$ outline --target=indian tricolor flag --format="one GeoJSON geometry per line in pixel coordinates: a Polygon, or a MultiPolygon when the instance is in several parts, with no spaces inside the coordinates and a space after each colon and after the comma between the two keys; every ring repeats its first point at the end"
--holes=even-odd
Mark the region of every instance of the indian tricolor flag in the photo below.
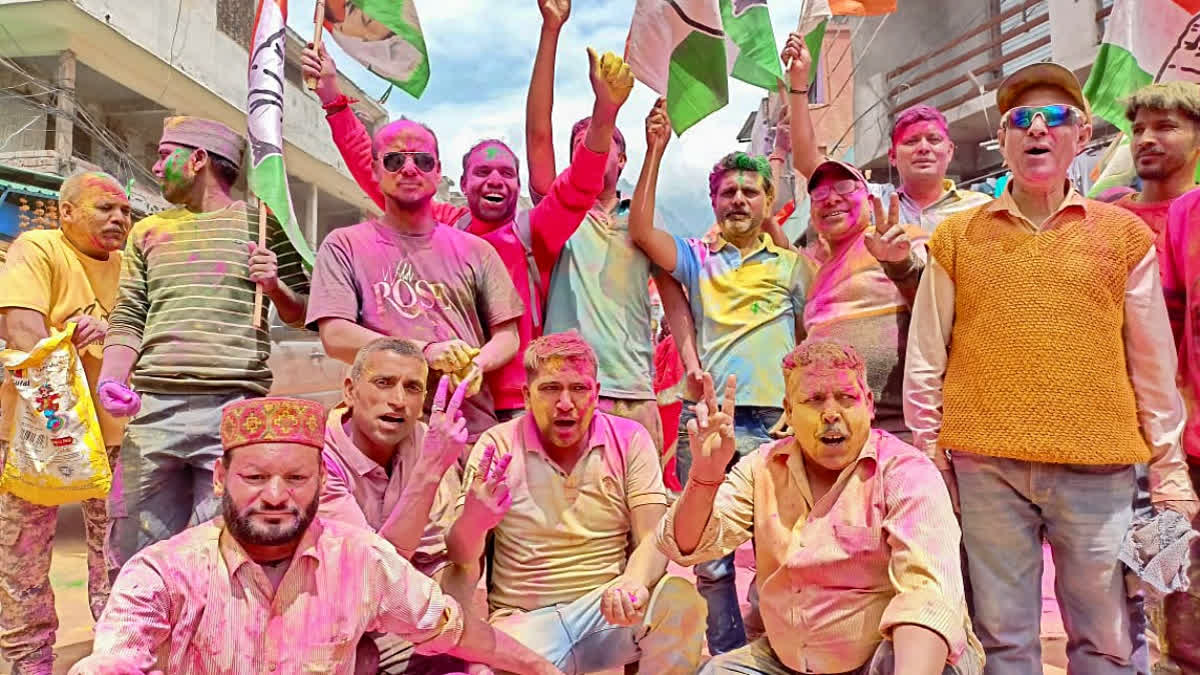
{"type": "Polygon", "coordinates": [[[247,175],[248,188],[266,205],[281,224],[306,266],[311,269],[316,255],[305,239],[296,219],[289,191],[283,153],[283,129],[287,0],[260,0],[253,29],[248,71],[247,128],[250,147],[250,162],[247,175]]]}
{"type": "Polygon", "coordinates": [[[626,46],[626,60],[637,78],[667,98],[667,112],[676,133],[681,133],[728,103],[728,80],[730,76],[773,92],[782,76],[766,0],[638,0],[626,46]]]}
{"type": "Polygon", "coordinates": [[[1200,83],[1200,0],[1115,0],[1100,50],[1084,89],[1085,94],[1095,114],[1127,132],[1130,127],[1124,116],[1123,99],[1137,89],[1153,82],[1180,80],[1200,83]]]}

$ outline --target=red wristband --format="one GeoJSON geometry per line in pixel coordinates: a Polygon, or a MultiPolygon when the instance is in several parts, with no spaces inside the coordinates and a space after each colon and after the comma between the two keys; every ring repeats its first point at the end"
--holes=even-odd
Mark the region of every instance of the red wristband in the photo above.
{"type": "Polygon", "coordinates": [[[334,100],[328,103],[322,104],[322,108],[326,111],[327,115],[338,112],[350,105],[358,102],[358,99],[353,99],[349,98],[343,94],[339,94],[334,100]]]}

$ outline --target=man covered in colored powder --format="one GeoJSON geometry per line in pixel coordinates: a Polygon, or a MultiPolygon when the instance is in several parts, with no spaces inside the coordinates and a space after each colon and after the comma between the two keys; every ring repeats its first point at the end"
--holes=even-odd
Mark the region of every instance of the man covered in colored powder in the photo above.
{"type": "MultiPolygon", "coordinates": [[[[26,231],[13,242],[0,273],[0,313],[5,319],[0,337],[10,348],[28,352],[51,332],[75,323],[73,341],[94,394],[101,366],[102,348],[110,314],[116,301],[121,267],[121,253],[131,226],[129,199],[117,180],[104,172],[85,172],[68,177],[61,186],[59,196],[60,229],[26,231]]],[[[49,675],[53,669],[55,633],[58,625],[49,575],[58,509],[31,503],[9,493],[0,491],[0,652],[18,675],[49,675]]],[[[82,503],[87,551],[89,605],[95,619],[106,604],[110,584],[102,551],[109,521],[104,499],[89,499],[82,503]]],[[[114,461],[121,442],[124,424],[95,404],[110,462],[114,461]]]]}
{"type": "Polygon", "coordinates": [[[224,409],[220,429],[225,453],[216,466],[213,483],[222,503],[221,516],[142,550],[120,571],[108,605],[97,624],[92,654],[72,667],[72,675],[150,672],[157,664],[171,674],[320,672],[346,675],[366,671],[371,664],[359,664],[359,644],[366,632],[386,632],[406,637],[423,654],[450,654],[516,673],[555,674],[560,672],[528,649],[469,614],[397,553],[394,546],[369,530],[318,517],[319,494],[327,473],[321,460],[325,411],[315,402],[284,398],[261,398],[231,403],[224,409]]]}
{"type": "Polygon", "coordinates": [[[482,376],[502,368],[516,354],[519,344],[519,322],[525,309],[497,251],[480,237],[439,224],[432,203],[442,176],[436,136],[428,127],[406,118],[385,125],[376,135],[374,171],[387,205],[382,217],[332,231],[318,250],[307,317],[309,327],[318,330],[327,355],[351,363],[362,346],[381,337],[400,337],[417,342],[431,370],[452,375],[453,382],[470,381],[470,391],[463,408],[471,441],[496,422],[491,391],[482,387],[482,376]]]}
{"type": "MultiPolygon", "coordinates": [[[[1169,210],[1165,229],[1167,256],[1160,256],[1163,279],[1163,288],[1172,325],[1181,329],[1175,336],[1179,344],[1180,366],[1178,379],[1189,413],[1183,441],[1193,488],[1200,491],[1200,189],[1194,189],[1174,201],[1169,210]]],[[[1165,601],[1166,636],[1169,656],[1185,672],[1200,672],[1200,578],[1200,542],[1192,542],[1189,571],[1190,587],[1188,591],[1169,595],[1165,601]]],[[[1200,520],[1193,518],[1193,527],[1200,530],[1200,520]]]]}
{"type": "MultiPolygon", "coordinates": [[[[518,323],[519,355],[530,340],[542,334],[549,278],[565,242],[575,231],[600,192],[617,113],[632,89],[633,77],[619,56],[608,54],[599,56],[589,50],[591,82],[595,98],[593,113],[598,122],[571,164],[554,182],[546,198],[529,211],[517,210],[520,190],[519,161],[508,145],[497,139],[481,140],[464,155],[461,185],[468,204],[466,209],[433,200],[435,220],[481,237],[497,250],[526,308],[518,323]]],[[[371,168],[370,138],[337,86],[336,69],[327,53],[308,48],[302,57],[306,73],[319,79],[317,93],[328,112],[327,119],[339,150],[362,189],[383,208],[384,202],[371,168]]],[[[504,421],[521,413],[524,371],[518,357],[485,376],[499,419],[504,421]]]]}
{"type": "MultiPolygon", "coordinates": [[[[323,459],[326,476],[320,494],[319,516],[377,532],[420,572],[439,582],[447,562],[445,539],[461,487],[458,463],[464,454],[467,433],[464,419],[459,411],[470,383],[463,381],[449,398],[449,376],[441,376],[429,425],[420,422],[429,372],[418,345],[406,340],[382,337],[361,348],[344,382],[343,404],[331,411],[326,423],[323,459]]],[[[412,644],[394,635],[381,634],[374,637],[382,673],[439,674],[467,667],[443,656],[429,657],[413,654],[412,644]]],[[[454,596],[469,603],[474,586],[454,596]]]]}
{"type": "Polygon", "coordinates": [[[904,419],[902,383],[912,301],[925,261],[924,243],[929,234],[916,225],[900,226],[897,221],[901,210],[895,194],[885,216],[878,199],[870,195],[867,182],[854,166],[831,159],[820,163],[808,183],[813,231],[823,240],[827,255],[819,257],[804,253],[815,270],[804,309],[804,329],[810,338],[836,339],[855,346],[867,365],[868,381],[874,397],[874,426],[909,443],[911,436],[904,419]]]}
{"type": "MultiPolygon", "coordinates": [[[[722,377],[737,375],[739,409],[735,421],[739,454],[744,456],[771,439],[770,432],[783,416],[784,381],[772,363],[782,349],[790,351],[803,335],[802,318],[812,271],[798,253],[777,246],[763,228],[774,198],[772,175],[766,160],[735,151],[716,163],[709,177],[709,195],[720,232],[716,240],[686,239],[654,227],[653,215],[659,168],[671,131],[663,99],[658,100],[646,120],[648,153],[634,197],[630,218],[631,237],[654,264],[669,273],[686,288],[697,338],[700,365],[722,377]]],[[[708,644],[714,655],[744,646],[746,638],[736,593],[732,551],[722,558],[697,567],[700,589],[708,603],[708,644]]],[[[685,441],[684,428],[695,417],[693,401],[687,401],[680,416],[680,440],[676,449],[676,471],[681,483],[686,479],[693,458],[685,441]]]]}
{"type": "MultiPolygon", "coordinates": [[[[663,433],[653,383],[653,360],[652,309],[648,285],[652,275],[652,264],[632,240],[629,223],[631,201],[620,194],[616,186],[627,161],[625,137],[614,127],[613,144],[607,156],[603,187],[582,223],[566,243],[549,282],[549,295],[546,313],[546,334],[576,331],[596,350],[601,393],[599,408],[605,412],[635,420],[646,428],[661,454],[663,433]]],[[[529,160],[530,192],[535,202],[549,194],[555,174],[552,114],[554,91],[555,58],[559,37],[570,13],[571,0],[537,0],[542,16],[542,25],[526,103],[526,147],[529,160]]],[[[656,285],[668,315],[686,313],[682,290],[668,275],[657,274],[656,285]]],[[[575,122],[568,137],[572,161],[587,148],[586,140],[604,121],[594,115],[575,122]]],[[[690,347],[694,329],[673,326],[673,332],[690,347]]]]}
{"type": "Polygon", "coordinates": [[[959,531],[949,496],[934,466],[921,451],[872,426],[873,400],[864,363],[852,347],[836,341],[808,339],[782,360],[787,389],[785,409],[792,437],[764,444],[739,460],[735,426],[736,375],[726,378],[719,404],[712,377],[704,374],[704,395],[687,430],[693,461],[682,495],[659,526],[656,543],[675,563],[688,565],[722,556],[754,537],[765,636],[744,647],[715,657],[700,672],[706,675],[721,673],[888,675],[892,673],[973,674],[982,672],[982,649],[971,631],[960,572],[959,531]]]}
{"type": "MultiPolygon", "coordinates": [[[[1135,169],[1142,183],[1142,191],[1124,196],[1115,203],[1133,212],[1149,225],[1156,236],[1155,245],[1160,261],[1160,271],[1165,275],[1166,265],[1162,262],[1171,254],[1166,234],[1167,213],[1174,200],[1196,187],[1195,173],[1200,159],[1200,84],[1178,81],[1152,84],[1133,93],[1126,102],[1126,116],[1131,124],[1131,143],[1135,169]]],[[[1173,324],[1177,340],[1181,339],[1182,324],[1173,324]]]]}
{"type": "Polygon", "coordinates": [[[653,546],[653,531],[666,510],[667,496],[654,446],[642,425],[598,410],[599,385],[595,352],[576,332],[543,336],[531,343],[523,358],[528,377],[524,392],[529,414],[490,429],[474,446],[465,473],[461,512],[447,537],[450,560],[475,580],[490,539],[488,599],[491,623],[570,674],[589,673],[638,662],[640,672],[668,675],[693,674],[700,663],[705,607],[691,582],[665,574],[667,561],[653,546]]]}
{"type": "Polygon", "coordinates": [[[264,292],[265,308],[274,305],[285,324],[302,324],[308,284],[300,257],[277,221],[269,218],[267,247],[258,246],[258,212],[229,193],[239,177],[245,142],[242,136],[219,122],[195,117],[167,117],[154,170],[161,183],[162,195],[177,207],[145,218],[133,226],[124,255],[119,297],[110,318],[98,388],[100,405],[113,416],[134,416],[127,426],[109,504],[112,526],[109,551],[116,568],[144,547],[215,515],[220,502],[212,495],[212,468],[220,453],[219,424],[221,408],[228,403],[268,393],[271,383],[269,322],[254,325],[252,310],[256,287],[264,292]]]}
{"type": "Polygon", "coordinates": [[[1074,73],[1059,65],[1040,62],[1015,71],[997,89],[1000,149],[1013,175],[1000,199],[944,220],[928,243],[929,257],[916,297],[906,359],[905,414],[916,445],[930,454],[960,498],[962,530],[972,588],[975,626],[986,651],[988,675],[1027,674],[1041,668],[1037,623],[1042,593],[1034,581],[1042,576],[1042,539],[1048,540],[1059,571],[1056,593],[1067,629],[1069,670],[1097,674],[1134,672],[1124,577],[1118,554],[1133,517],[1134,465],[1149,462],[1149,491],[1155,509],[1172,509],[1191,519],[1199,509],[1181,447],[1185,408],[1176,386],[1176,352],[1163,299],[1153,232],[1125,209],[1083,198],[1066,179],[1070,164],[1092,136],[1090,112],[1074,73]]]}
{"type": "MultiPolygon", "coordinates": [[[[1200,85],[1188,81],[1150,84],[1133,93],[1126,101],[1126,116],[1131,124],[1131,145],[1134,167],[1142,183],[1142,192],[1131,192],[1112,202],[1139,216],[1153,230],[1160,269],[1165,286],[1169,267],[1167,260],[1170,254],[1166,232],[1168,210],[1174,200],[1196,186],[1195,174],[1200,155],[1200,85]]],[[[1149,673],[1149,649],[1144,635],[1147,623],[1143,608],[1142,594],[1131,594],[1132,639],[1139,673],[1149,673]]],[[[1135,516],[1151,512],[1146,469],[1140,464],[1137,468],[1137,494],[1135,498],[1135,516]]],[[[1172,315],[1172,327],[1177,343],[1182,339],[1182,324],[1172,315]]]]}
{"type": "MultiPolygon", "coordinates": [[[[989,196],[971,191],[957,189],[952,181],[946,178],[947,169],[954,155],[955,145],[949,138],[947,121],[940,111],[931,106],[922,104],[913,106],[896,114],[891,133],[891,144],[888,154],[890,163],[895,166],[901,179],[898,189],[889,183],[871,183],[867,186],[876,199],[888,200],[893,193],[898,194],[900,205],[899,223],[919,226],[930,233],[948,216],[991,201],[989,196]]],[[[825,158],[819,148],[807,99],[812,59],[799,33],[792,33],[782,55],[785,61],[790,57],[793,63],[787,73],[790,83],[789,108],[791,112],[791,137],[794,169],[802,175],[811,177],[816,168],[825,158]]]]}

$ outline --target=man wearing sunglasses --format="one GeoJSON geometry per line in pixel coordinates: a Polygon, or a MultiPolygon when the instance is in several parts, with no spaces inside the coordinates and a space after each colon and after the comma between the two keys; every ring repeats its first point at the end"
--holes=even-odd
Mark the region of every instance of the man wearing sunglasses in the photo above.
{"type": "MultiPolygon", "coordinates": [[[[518,322],[519,352],[543,331],[544,311],[550,275],[565,244],[582,221],[603,187],[605,169],[617,113],[632,89],[633,80],[622,60],[614,54],[589,54],[591,80],[596,97],[593,114],[597,121],[580,152],[575,154],[569,167],[553,181],[546,197],[528,211],[517,211],[520,190],[519,159],[505,143],[497,139],[481,140],[464,155],[460,185],[467,200],[466,208],[434,200],[433,207],[436,220],[481,237],[496,249],[526,308],[518,322]]],[[[371,139],[337,87],[336,70],[328,53],[308,48],[302,58],[305,74],[318,78],[318,94],[328,112],[327,119],[335,141],[352,174],[364,191],[383,208],[384,200],[371,169],[371,139]]],[[[522,389],[526,376],[518,357],[485,375],[498,417],[503,421],[518,415],[524,408],[522,389]]]]}
{"type": "Polygon", "coordinates": [[[512,359],[518,348],[518,321],[525,308],[496,250],[478,237],[439,223],[432,203],[442,177],[437,140],[433,132],[420,123],[403,118],[382,128],[375,137],[373,172],[386,205],[383,217],[332,231],[320,246],[315,264],[307,324],[318,331],[327,354],[351,363],[359,348],[380,337],[401,337],[417,342],[430,368],[450,375],[456,386],[460,380],[475,380],[462,407],[471,440],[496,422],[490,391],[479,388],[481,374],[493,371],[512,359]]]}
{"type": "Polygon", "coordinates": [[[960,499],[962,529],[974,599],[976,631],[987,652],[988,675],[1026,674],[1040,671],[1038,627],[1041,595],[1035,580],[1042,576],[1042,536],[1049,541],[1059,571],[1057,595],[1067,628],[1070,671],[1099,674],[1134,672],[1123,572],[1116,556],[1132,519],[1135,464],[1149,462],[1150,493],[1156,509],[1173,509],[1191,519],[1198,509],[1180,444],[1184,420],[1183,402],[1175,385],[1176,355],[1162,294],[1152,232],[1126,210],[1082,197],[1067,180],[1068,168],[1091,137],[1090,113],[1074,73],[1053,63],[1036,63],[1012,73],[997,90],[1000,149],[1013,174],[1006,192],[993,203],[947,218],[928,241],[929,260],[917,292],[906,360],[905,415],[917,446],[929,452],[960,499]]]}
{"type": "MultiPolygon", "coordinates": [[[[947,121],[940,111],[930,105],[914,105],[896,115],[892,130],[888,158],[899,174],[901,184],[898,188],[888,183],[868,183],[868,189],[873,196],[886,202],[892,194],[898,195],[900,208],[899,222],[916,225],[931,233],[940,222],[952,214],[973,208],[990,200],[989,196],[967,190],[960,190],[945,176],[956,147],[949,137],[947,121]]],[[[792,33],[781,55],[785,63],[790,60],[791,65],[787,73],[790,83],[789,108],[791,112],[791,147],[795,170],[805,176],[811,176],[825,157],[820,150],[808,103],[811,58],[801,33],[792,33]]]]}

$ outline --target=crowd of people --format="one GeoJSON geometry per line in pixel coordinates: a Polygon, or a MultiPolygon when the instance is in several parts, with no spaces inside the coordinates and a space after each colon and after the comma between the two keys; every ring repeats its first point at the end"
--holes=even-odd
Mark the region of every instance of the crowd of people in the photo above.
{"type": "MultiPolygon", "coordinates": [[[[628,150],[616,120],[635,83],[621,57],[589,51],[593,112],[569,129],[570,165],[557,172],[551,121],[556,51],[570,2],[546,0],[526,110],[530,210],[519,209],[520,159],[501,139],[481,139],[461,160],[465,208],[436,201],[443,170],[435,129],[404,117],[369,134],[338,87],[333,59],[318,45],[302,55],[342,158],[383,215],[328,234],[309,277],[279,223],[270,218],[266,246],[257,245],[258,208],[234,197],[246,141],[232,128],[193,116],[166,119],[154,172],[172,209],[133,222],[126,192],[111,175],[71,175],[61,187],[61,228],[22,234],[0,272],[0,337],[21,352],[71,324],[115,477],[109,500],[84,503],[94,647],[71,673],[586,673],[631,667],[648,674],[1030,675],[1042,672],[1039,630],[1044,540],[1054,555],[1071,674],[1150,674],[1149,631],[1169,672],[1200,673],[1200,541],[1178,565],[1192,588],[1167,594],[1153,626],[1129,533],[1171,519],[1195,527],[1200,506],[1200,189],[1200,85],[1150,84],[1127,100],[1139,186],[1112,204],[1086,198],[1068,181],[1068,168],[1092,137],[1092,113],[1073,72],[1050,62],[1011,73],[996,90],[999,146],[1012,177],[998,198],[957,188],[945,175],[955,150],[944,115],[924,104],[896,114],[889,153],[900,185],[870,183],[854,165],[824,156],[807,108],[811,58],[799,33],[782,49],[789,111],[767,158],[734,151],[715,161],[708,183],[715,226],[701,239],[673,235],[656,220],[655,195],[672,130],[661,98],[645,116],[646,155],[632,196],[617,191],[628,150]],[[338,407],[270,395],[269,326],[251,320],[256,290],[286,323],[316,331],[327,354],[350,365],[338,407]],[[780,180],[789,161],[806,182],[812,223],[801,241],[783,235],[780,180]],[[734,551],[752,539],[756,574],[745,617],[735,583],[734,551]],[[664,334],[652,333],[651,286],[663,298],[664,334]],[[656,389],[683,406],[665,429],[656,389]],[[678,376],[675,386],[655,386],[656,360],[678,376]],[[694,580],[668,572],[668,563],[693,568],[694,580]]],[[[49,573],[57,509],[0,492],[0,651],[19,675],[50,675],[57,624],[49,573]]]]}

